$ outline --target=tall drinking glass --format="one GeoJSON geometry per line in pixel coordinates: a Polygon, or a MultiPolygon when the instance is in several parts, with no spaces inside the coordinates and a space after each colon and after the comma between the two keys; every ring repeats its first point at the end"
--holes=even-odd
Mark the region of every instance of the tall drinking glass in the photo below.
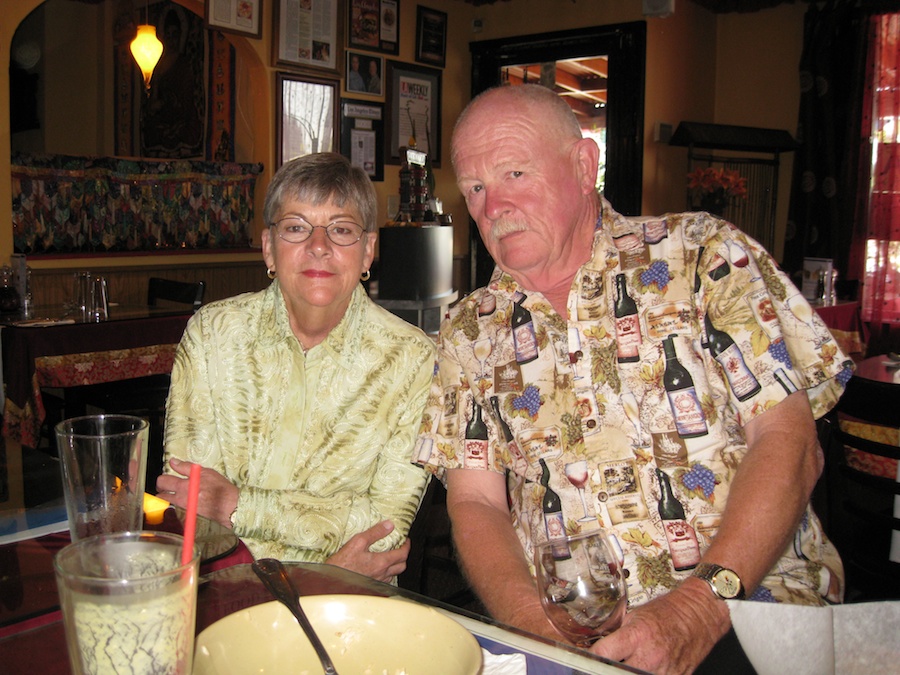
{"type": "Polygon", "coordinates": [[[192,667],[199,559],[195,551],[190,563],[181,564],[183,537],[168,533],[146,532],[130,532],[88,537],[63,548],[53,560],[60,597],[70,662],[74,675],[92,675],[111,673],[189,675],[192,667]]]}
{"type": "Polygon", "coordinates": [[[62,466],[64,495],[72,542],[94,534],[128,531],[139,531],[142,526],[142,511],[146,469],[149,426],[147,420],[127,415],[94,415],[65,420],[56,426],[57,443],[62,466]]]}

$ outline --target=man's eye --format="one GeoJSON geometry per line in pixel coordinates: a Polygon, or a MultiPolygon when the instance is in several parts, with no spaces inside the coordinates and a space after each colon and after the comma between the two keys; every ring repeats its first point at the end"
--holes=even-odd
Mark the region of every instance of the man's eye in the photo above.
{"type": "Polygon", "coordinates": [[[517,178],[521,177],[524,173],[523,171],[512,171],[511,173],[512,177],[517,178]]]}
{"type": "Polygon", "coordinates": [[[470,194],[476,194],[480,193],[483,189],[483,185],[474,185],[476,186],[472,186],[469,190],[470,194]]]}

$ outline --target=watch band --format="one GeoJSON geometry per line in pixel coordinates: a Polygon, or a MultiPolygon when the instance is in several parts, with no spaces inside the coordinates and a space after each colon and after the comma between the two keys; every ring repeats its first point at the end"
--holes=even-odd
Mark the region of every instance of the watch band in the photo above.
{"type": "Polygon", "coordinates": [[[713,593],[721,599],[743,599],[745,595],[744,587],[739,576],[732,570],[713,563],[699,563],[694,570],[692,575],[707,582],[713,593]]]}

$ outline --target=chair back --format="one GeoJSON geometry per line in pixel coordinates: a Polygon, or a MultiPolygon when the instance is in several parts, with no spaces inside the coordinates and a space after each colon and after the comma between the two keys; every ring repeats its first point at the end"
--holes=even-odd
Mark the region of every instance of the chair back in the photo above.
{"type": "Polygon", "coordinates": [[[157,307],[159,299],[175,303],[191,305],[195,313],[202,304],[205,291],[205,281],[185,282],[155,277],[149,279],[147,304],[151,307],[157,307]]]}
{"type": "Polygon", "coordinates": [[[900,386],[853,376],[835,409],[829,415],[830,436],[826,448],[828,455],[826,466],[828,487],[826,523],[829,535],[841,553],[847,577],[847,601],[900,599],[900,485],[898,481],[897,462],[900,458],[900,386]]]}

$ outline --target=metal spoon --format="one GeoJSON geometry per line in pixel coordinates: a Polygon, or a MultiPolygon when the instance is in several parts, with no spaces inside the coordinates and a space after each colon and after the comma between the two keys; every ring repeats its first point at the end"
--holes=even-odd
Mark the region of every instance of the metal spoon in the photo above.
{"type": "Polygon", "coordinates": [[[254,571],[274,597],[288,608],[298,621],[314,649],[323,666],[325,675],[337,675],[335,668],[325,648],[303,610],[299,602],[299,594],[288,576],[284,567],[280,561],[272,558],[265,558],[253,561],[252,566],[254,571]]]}

